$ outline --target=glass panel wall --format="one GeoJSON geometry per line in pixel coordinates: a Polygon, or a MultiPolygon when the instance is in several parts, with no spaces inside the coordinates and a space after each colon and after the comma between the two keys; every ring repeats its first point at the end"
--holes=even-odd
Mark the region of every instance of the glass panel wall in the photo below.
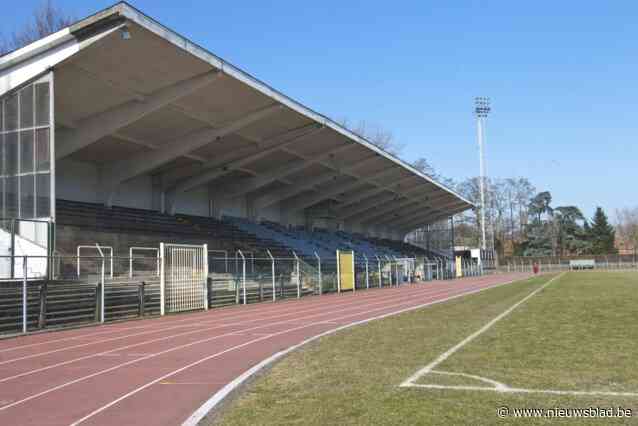
{"type": "Polygon", "coordinates": [[[30,219],[48,219],[53,217],[51,166],[53,162],[51,145],[52,111],[51,97],[52,85],[52,73],[0,98],[0,217],[5,218],[30,219]]]}

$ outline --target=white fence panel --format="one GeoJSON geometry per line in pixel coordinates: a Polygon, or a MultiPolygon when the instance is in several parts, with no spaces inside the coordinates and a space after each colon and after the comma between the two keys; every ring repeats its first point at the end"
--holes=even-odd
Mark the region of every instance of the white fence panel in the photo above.
{"type": "Polygon", "coordinates": [[[208,258],[207,245],[162,244],[160,248],[161,260],[160,274],[161,280],[161,294],[162,314],[167,313],[204,309],[208,309],[207,296],[208,258]]]}

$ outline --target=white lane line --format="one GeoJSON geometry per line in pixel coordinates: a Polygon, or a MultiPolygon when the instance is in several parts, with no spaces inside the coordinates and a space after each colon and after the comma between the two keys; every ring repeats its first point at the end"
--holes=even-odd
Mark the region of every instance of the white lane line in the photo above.
{"type": "Polygon", "coordinates": [[[143,335],[158,333],[164,331],[168,331],[179,328],[191,327],[190,323],[184,325],[180,325],[159,329],[129,334],[127,335],[93,341],[87,343],[70,346],[65,346],[65,347],[38,353],[0,361],[0,365],[8,364],[52,354],[62,352],[67,350],[76,349],[93,345],[105,343],[143,335]]]}
{"type": "MultiPolygon", "coordinates": [[[[85,332],[92,327],[108,328],[107,330],[99,331],[93,331],[89,334],[61,338],[32,343],[0,349],[0,353],[7,352],[67,341],[85,339],[99,335],[110,334],[138,329],[161,329],[169,320],[171,324],[191,321],[195,322],[181,326],[196,325],[203,319],[209,320],[212,315],[216,318],[225,320],[254,313],[257,309],[255,303],[255,309],[241,307],[242,311],[238,312],[233,310],[240,307],[235,306],[220,308],[213,312],[205,312],[189,313],[186,318],[179,319],[160,317],[159,316],[142,319],[142,321],[152,321],[153,324],[125,327],[127,326],[118,327],[123,323],[115,323],[103,325],[97,324],[79,327],[73,330],[66,330],[62,329],[49,331],[62,333],[69,332],[85,332]],[[163,319],[167,321],[158,321],[163,319]]],[[[16,339],[27,339],[39,336],[43,336],[47,333],[35,333],[24,336],[15,336],[16,339]]],[[[295,299],[287,299],[276,302],[279,306],[285,302],[300,303],[295,299]]],[[[268,311],[273,310],[268,308],[275,306],[274,304],[265,305],[261,304],[260,311],[264,310],[268,311]]],[[[308,303],[319,301],[317,300],[303,300],[308,303]]],[[[323,297],[332,297],[329,293],[323,297]]]]}
{"type": "MultiPolygon", "coordinates": [[[[200,326],[215,320],[215,318],[211,318],[202,323],[202,318],[198,318],[195,322],[186,324],[174,325],[175,326],[153,328],[149,330],[105,339],[97,340],[85,343],[37,353],[0,361],[0,365],[3,365],[29,359],[61,352],[68,350],[80,348],[124,339],[137,336],[158,333],[173,330],[179,328],[186,328],[196,326],[200,326]]],[[[224,317],[224,320],[248,316],[256,312],[240,312],[234,315],[224,317]]],[[[364,295],[365,300],[378,297],[380,297],[380,295],[364,295]]],[[[299,306],[291,306],[295,308],[285,312],[294,313],[298,311],[299,306]]],[[[92,336],[88,335],[82,337],[87,338],[92,336]]],[[[183,322],[181,319],[175,322],[183,322]]]]}
{"type": "MultiPolygon", "coordinates": [[[[54,333],[86,332],[85,334],[42,341],[0,349],[1,353],[30,348],[60,342],[90,338],[97,335],[110,334],[138,329],[161,329],[169,320],[171,324],[192,321],[196,321],[191,324],[196,325],[202,315],[211,315],[207,312],[198,312],[196,313],[190,313],[184,318],[180,319],[176,319],[157,316],[140,319],[140,321],[147,322],[152,322],[151,324],[136,326],[123,326],[121,324],[130,323],[130,320],[120,321],[104,325],[98,324],[94,324],[79,326],[74,329],[49,329],[42,333],[35,333],[24,335],[15,336],[16,339],[30,339],[39,336],[46,336],[47,332],[54,333]],[[86,334],[90,330],[98,327],[104,331],[90,331],[90,334],[86,334]]],[[[229,311],[215,312],[221,315],[229,311]]]]}
{"type": "MultiPolygon", "coordinates": [[[[148,328],[148,326],[138,326],[136,327],[129,327],[118,329],[102,331],[95,332],[90,334],[84,334],[77,336],[55,339],[39,342],[27,344],[0,349],[0,353],[30,348],[43,345],[67,341],[84,339],[93,337],[97,335],[110,334],[127,330],[130,330],[142,328],[148,328]]],[[[89,327],[81,327],[76,330],[85,331],[84,329],[89,327]]],[[[25,337],[37,336],[35,334],[24,336],[25,337]]],[[[36,334],[39,335],[43,335],[46,333],[36,334]]],[[[54,330],[57,331],[63,331],[61,330],[54,330]]],[[[75,330],[68,330],[71,331],[77,331],[75,330]]],[[[95,325],[91,325],[92,328],[95,325]]],[[[16,337],[22,337],[21,335],[16,337]]]]}
{"type": "MultiPolygon", "coordinates": [[[[287,333],[310,327],[311,325],[303,325],[252,340],[232,347],[205,357],[166,374],[143,385],[125,394],[105,405],[97,409],[80,419],[72,423],[70,426],[75,426],[102,412],[125,399],[130,397],[149,387],[170,377],[209,360],[216,358],[225,354],[258,342],[287,333]]],[[[467,293],[458,294],[444,299],[406,308],[367,319],[358,321],[327,331],[305,341],[306,342],[311,341],[320,337],[358,324],[362,324],[370,321],[413,310],[436,303],[484,290],[491,287],[484,288],[467,293]]],[[[337,320],[403,305],[411,302],[405,302],[397,304],[383,307],[361,312],[354,313],[336,318],[337,320]]],[[[299,347],[301,344],[292,347],[283,352],[287,353],[294,348],[299,347]]]]}
{"type": "Polygon", "coordinates": [[[231,333],[231,335],[254,337],[255,336],[263,336],[270,335],[270,333],[263,333],[245,332],[239,332],[235,333],[231,333]]]}
{"type": "Polygon", "coordinates": [[[187,419],[182,424],[182,426],[197,426],[201,420],[231,393],[250,378],[279,359],[309,343],[348,328],[363,324],[395,315],[423,308],[487,290],[514,283],[521,280],[517,277],[515,280],[493,285],[489,285],[440,299],[377,316],[362,320],[357,321],[334,328],[302,341],[298,344],[276,353],[265,359],[243,373],[214,394],[187,419]]]}
{"type": "MultiPolygon", "coordinates": [[[[256,304],[249,307],[240,307],[234,306],[218,308],[213,312],[201,312],[188,314],[188,317],[181,319],[170,318],[171,324],[186,322],[194,320],[193,326],[204,317],[205,319],[209,319],[211,315],[218,319],[223,320],[235,318],[239,316],[248,315],[258,310],[263,313],[268,311],[275,310],[275,306],[280,306],[283,304],[294,304],[303,303],[312,305],[322,303],[321,301],[327,298],[339,298],[340,296],[335,293],[324,294],[322,298],[306,298],[301,301],[294,299],[277,300],[277,304],[256,304]],[[234,314],[235,309],[242,309],[242,311],[234,314]]],[[[138,329],[160,329],[165,323],[169,321],[166,317],[151,317],[142,320],[145,321],[152,321],[153,324],[126,327],[126,326],[119,327],[123,323],[115,323],[104,325],[95,324],[88,326],[83,326],[73,330],[50,330],[61,333],[77,331],[81,332],[92,327],[108,328],[107,330],[99,331],[93,331],[89,334],[61,338],[32,343],[0,349],[0,353],[8,352],[18,350],[60,342],[84,339],[93,337],[99,335],[110,334],[138,329]],[[167,321],[160,321],[165,318],[167,321]]],[[[29,339],[46,333],[35,333],[24,336],[16,336],[17,339],[29,339]]],[[[369,290],[390,290],[394,288],[385,287],[381,289],[372,288],[369,290]]],[[[410,288],[423,286],[423,284],[416,284],[408,286],[410,288]]],[[[480,279],[473,281],[473,283],[481,283],[480,279]]]]}
{"type": "Polygon", "coordinates": [[[403,382],[400,386],[403,387],[413,384],[421,377],[429,373],[435,368],[466,345],[488,330],[494,325],[532,297],[547,287],[547,286],[561,278],[566,273],[561,273],[548,281],[543,285],[535,290],[490,321],[474,333],[467,337],[456,345],[440,355],[433,361],[415,373],[403,382]]]}
{"type": "MultiPolygon", "coordinates": [[[[69,381],[19,400],[7,405],[0,407],[0,412],[7,409],[74,384],[115,370],[130,365],[161,355],[179,350],[199,344],[204,343],[232,335],[231,333],[227,333],[181,345],[143,357],[119,364],[103,370],[69,381]]],[[[344,309],[340,309],[324,312],[300,318],[310,318],[329,314],[337,312],[347,311],[353,308],[361,307],[359,303],[351,303],[344,309]]],[[[266,324],[242,330],[249,331],[281,324],[278,321],[273,323],[266,324]]],[[[413,299],[415,294],[409,294],[391,298],[400,300],[408,298],[413,299]]],[[[368,306],[378,305],[386,303],[387,299],[383,301],[366,305],[368,306]]],[[[359,315],[369,311],[352,314],[359,315]]],[[[302,327],[309,327],[313,325],[306,325],[302,327]]],[[[383,307],[375,310],[388,308],[383,307]]],[[[429,293],[427,297],[432,297],[429,293]]],[[[287,320],[281,323],[287,323],[287,320]]]]}
{"type": "Polygon", "coordinates": [[[221,384],[218,382],[177,382],[167,381],[163,381],[158,383],[161,385],[205,385],[207,386],[221,384]]]}
{"type": "MultiPolygon", "coordinates": [[[[94,357],[101,356],[107,356],[112,353],[157,342],[164,341],[193,334],[211,331],[212,330],[232,326],[242,325],[245,323],[268,320],[303,313],[313,312],[325,309],[325,306],[315,306],[310,309],[302,309],[286,310],[282,314],[278,315],[263,316],[249,320],[244,319],[233,323],[229,323],[219,324],[215,326],[171,335],[127,345],[101,352],[88,354],[80,357],[16,374],[8,377],[0,378],[0,383],[5,382],[29,375],[34,374],[94,357]]],[[[407,297],[404,294],[390,298],[386,296],[381,296],[361,298],[353,302],[348,301],[334,306],[345,307],[361,305],[362,301],[378,300],[383,299],[383,301],[392,300],[399,297],[407,297]]],[[[441,291],[430,291],[430,287],[418,292],[418,294],[437,294],[441,291]]],[[[279,325],[295,321],[293,320],[278,321],[279,325]]],[[[213,320],[208,323],[214,323],[213,320]]]]}

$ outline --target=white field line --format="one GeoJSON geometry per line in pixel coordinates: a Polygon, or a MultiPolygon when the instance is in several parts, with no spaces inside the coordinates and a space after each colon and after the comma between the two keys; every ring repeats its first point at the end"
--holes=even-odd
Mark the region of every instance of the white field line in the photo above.
{"type": "MultiPolygon", "coordinates": [[[[210,355],[177,369],[147,383],[125,394],[105,405],[95,410],[84,417],[72,423],[71,426],[75,426],[83,422],[113,406],[125,399],[130,397],[155,384],[161,382],[174,375],[207,361],[252,344],[277,336],[309,327],[313,325],[303,325],[301,326],[278,332],[249,341],[210,355]]],[[[358,321],[323,332],[283,351],[277,353],[248,371],[256,372],[255,368],[259,367],[263,368],[268,360],[272,361],[309,342],[319,338],[353,326],[366,323],[371,321],[414,310],[438,303],[511,283],[511,282],[500,284],[481,288],[467,292],[457,294],[446,298],[429,302],[358,321]]],[[[220,390],[185,422],[184,425],[193,424],[187,422],[205,407],[230,385],[234,383],[236,388],[241,382],[237,380],[243,377],[245,381],[249,376],[245,376],[246,372],[220,390]]],[[[347,315],[335,318],[338,320],[354,316],[403,305],[410,302],[403,303],[392,305],[347,315]]],[[[229,389],[224,396],[230,392],[229,389]]],[[[208,412],[206,410],[202,417],[208,412]]]]}
{"type": "Polygon", "coordinates": [[[402,385],[403,387],[448,390],[475,391],[489,391],[503,393],[516,393],[539,394],[565,395],[574,396],[605,396],[628,397],[638,397],[638,392],[623,392],[601,391],[575,391],[544,389],[537,389],[515,388],[507,386],[504,388],[473,386],[461,386],[411,383],[407,385],[402,385]]]}
{"type": "Polygon", "coordinates": [[[544,289],[549,285],[562,277],[565,273],[564,272],[549,280],[543,285],[532,292],[493,319],[486,324],[477,331],[466,338],[442,354],[429,364],[419,370],[399,385],[402,387],[408,386],[414,383],[423,376],[429,373],[435,368],[459,350],[482,334],[488,330],[494,325],[532,297],[544,289]]]}
{"type": "Polygon", "coordinates": [[[565,272],[558,275],[495,318],[478,331],[467,338],[457,345],[440,356],[433,362],[416,373],[401,384],[400,387],[407,387],[446,390],[477,391],[487,391],[505,393],[547,394],[556,395],[583,396],[605,396],[628,397],[638,397],[638,392],[591,391],[567,390],[543,389],[516,388],[494,380],[485,377],[462,373],[434,370],[434,368],[465,345],[484,332],[527,300],[547,286],[552,282],[563,276],[565,272]],[[459,376],[463,376],[488,383],[493,386],[440,385],[436,384],[419,384],[415,382],[428,374],[435,374],[459,376]]]}
{"type": "MultiPolygon", "coordinates": [[[[500,390],[507,389],[508,386],[500,382],[484,377],[470,374],[453,372],[434,370],[430,371],[431,374],[436,374],[454,376],[458,376],[467,377],[475,380],[484,382],[492,385],[494,389],[500,390]]],[[[485,388],[488,389],[493,389],[491,388],[485,388]]]]}
{"type": "MultiPolygon", "coordinates": [[[[287,319],[286,321],[276,322],[248,328],[243,330],[239,330],[207,338],[181,345],[116,365],[96,372],[61,384],[1,407],[0,412],[4,410],[66,387],[115,370],[130,365],[161,355],[179,350],[199,344],[230,336],[240,331],[246,332],[289,322],[287,319]]],[[[354,303],[343,309],[338,309],[299,318],[306,319],[338,312],[347,311],[354,307],[357,308],[358,303],[354,303]]],[[[389,308],[407,303],[409,302],[402,302],[396,305],[385,306],[367,311],[353,313],[351,316],[364,314],[372,311],[389,308]]],[[[398,297],[392,298],[401,300],[408,298],[413,301],[415,294],[409,294],[402,297],[398,297]]],[[[421,297],[432,297],[432,293],[422,292],[421,297]]],[[[367,306],[377,305],[385,303],[389,300],[368,304],[367,306]]],[[[301,328],[310,327],[319,323],[303,325],[301,328]]],[[[257,339],[262,340],[263,338],[257,339]]]]}
{"type": "MultiPolygon", "coordinates": [[[[158,333],[180,328],[186,328],[195,326],[208,325],[212,322],[221,318],[198,318],[194,322],[186,324],[175,325],[166,327],[153,327],[149,330],[110,338],[91,341],[86,343],[69,346],[14,358],[0,361],[0,365],[6,364],[60,352],[118,340],[144,335],[158,333]],[[201,320],[206,319],[206,321],[201,320]]],[[[241,317],[249,316],[255,313],[253,309],[249,312],[239,312],[234,315],[229,315],[222,318],[222,320],[226,320],[241,317]]],[[[380,294],[369,294],[363,296],[363,300],[381,298],[380,294]]],[[[299,306],[291,306],[296,309],[287,310],[283,312],[297,313],[299,306]]],[[[20,347],[9,348],[8,350],[20,349],[29,346],[25,345],[20,347]]],[[[175,322],[182,322],[193,319],[191,318],[188,319],[178,320],[175,322]]],[[[94,335],[85,335],[81,338],[89,338],[94,335]]],[[[148,327],[133,327],[136,328],[150,328],[148,327]]],[[[271,309],[267,311],[272,311],[276,309],[271,309]]],[[[314,308],[318,307],[316,303],[314,308]]],[[[119,331],[127,331],[125,329],[119,331]]],[[[65,339],[57,339],[60,341],[65,339]]]]}
{"type": "MultiPolygon", "coordinates": [[[[303,313],[314,312],[325,309],[325,306],[316,306],[311,309],[303,309],[289,310],[279,315],[264,316],[247,320],[246,319],[232,323],[222,323],[211,327],[184,332],[122,346],[105,351],[91,354],[30,370],[0,379],[1,383],[69,364],[91,358],[101,356],[106,356],[120,351],[153,343],[172,339],[188,335],[207,332],[216,329],[232,326],[284,317],[303,313]]],[[[402,299],[408,296],[403,294],[392,297],[383,297],[378,295],[375,298],[369,297],[364,300],[374,300],[383,299],[380,303],[397,299],[402,299]]],[[[358,299],[354,302],[343,303],[338,305],[340,307],[347,307],[361,305],[361,299],[358,299]]],[[[437,295],[441,293],[436,291],[430,292],[428,287],[428,289],[416,293],[422,295],[437,295]]],[[[277,324],[283,324],[297,319],[280,321],[277,324]]],[[[375,303],[368,303],[367,306],[375,305],[375,303]]],[[[215,323],[211,320],[208,324],[215,323]]]]}
{"type": "Polygon", "coordinates": [[[279,359],[309,343],[342,330],[409,311],[416,310],[433,305],[498,287],[522,280],[524,278],[516,278],[514,280],[477,289],[454,295],[441,299],[377,316],[343,325],[326,331],[305,340],[296,345],[290,347],[274,354],[252,367],[230,382],[214,394],[187,419],[183,422],[182,426],[195,426],[232,392],[257,373],[275,362],[279,359]]]}

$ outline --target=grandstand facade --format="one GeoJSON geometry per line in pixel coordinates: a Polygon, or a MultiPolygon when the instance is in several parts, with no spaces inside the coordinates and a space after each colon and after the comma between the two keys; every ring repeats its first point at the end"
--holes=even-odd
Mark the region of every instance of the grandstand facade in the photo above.
{"type": "MultiPolygon", "coordinates": [[[[367,258],[427,256],[427,250],[403,242],[404,236],[413,229],[450,218],[473,205],[453,191],[319,113],[304,106],[169,29],[125,3],[120,3],[0,58],[0,138],[2,162],[0,177],[1,256],[79,256],[80,246],[109,246],[111,257],[128,256],[132,247],[158,247],[159,243],[206,244],[210,252],[235,259],[239,250],[254,257],[334,257],[336,249],[349,250],[367,258]]],[[[3,271],[16,277],[16,259],[0,261],[3,271]]]]}

